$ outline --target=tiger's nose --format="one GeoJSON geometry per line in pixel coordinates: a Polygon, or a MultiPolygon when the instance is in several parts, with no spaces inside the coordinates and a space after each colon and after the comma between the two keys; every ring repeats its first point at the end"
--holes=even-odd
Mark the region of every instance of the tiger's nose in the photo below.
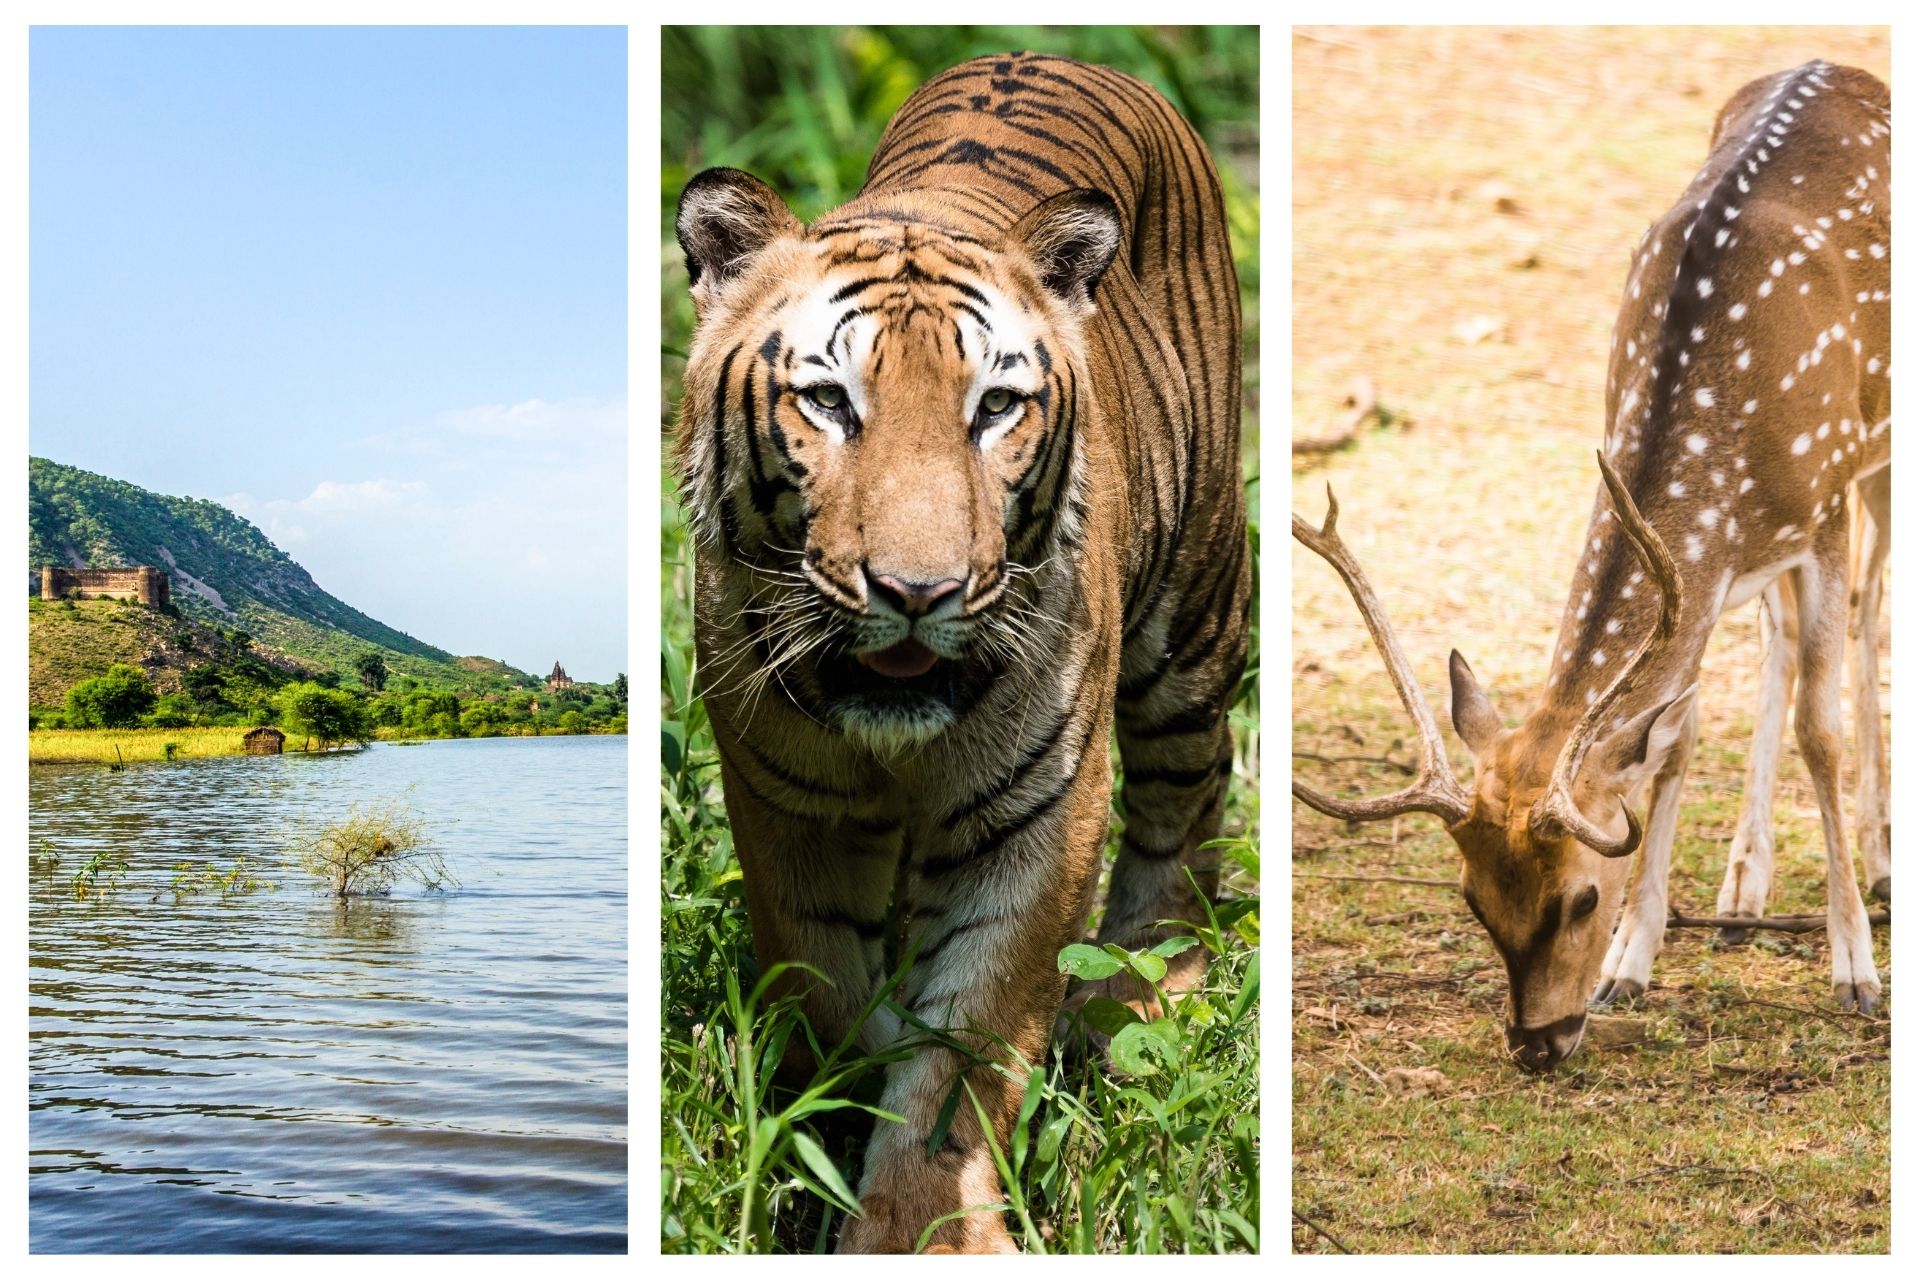
{"type": "Polygon", "coordinates": [[[867,576],[869,591],[907,617],[918,617],[930,613],[941,603],[961,590],[965,584],[961,578],[950,578],[929,582],[905,580],[888,574],[877,574],[869,570],[867,576]]]}

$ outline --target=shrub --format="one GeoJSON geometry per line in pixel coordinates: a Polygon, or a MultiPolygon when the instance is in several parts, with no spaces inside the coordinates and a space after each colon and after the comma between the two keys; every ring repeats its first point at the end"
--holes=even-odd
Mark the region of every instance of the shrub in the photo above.
{"type": "Polygon", "coordinates": [[[177,693],[160,696],[151,712],[142,718],[141,724],[151,728],[181,728],[193,726],[196,718],[196,710],[192,701],[187,695],[177,693]]]}
{"type": "Polygon", "coordinates": [[[304,869],[319,878],[336,897],[386,893],[400,880],[410,880],[433,890],[458,883],[428,840],[423,819],[398,799],[353,806],[343,821],[301,835],[296,852],[304,869]]]}
{"type": "Polygon", "coordinates": [[[127,728],[136,726],[142,717],[154,708],[156,696],[145,674],[136,668],[125,664],[113,664],[105,675],[81,681],[68,691],[66,702],[66,719],[75,728],[127,728]]]}
{"type": "Polygon", "coordinates": [[[371,719],[365,706],[352,694],[341,690],[329,689],[311,681],[287,686],[280,695],[279,705],[283,723],[293,736],[316,739],[322,751],[337,743],[365,742],[372,737],[371,719]]]}

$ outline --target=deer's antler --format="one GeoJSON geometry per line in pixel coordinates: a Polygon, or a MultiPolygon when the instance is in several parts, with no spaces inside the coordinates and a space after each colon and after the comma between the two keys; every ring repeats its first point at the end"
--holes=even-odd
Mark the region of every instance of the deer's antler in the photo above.
{"type": "Polygon", "coordinates": [[[1621,807],[1628,828],[1625,837],[1615,837],[1586,818],[1573,799],[1573,783],[1605,717],[1636,684],[1649,664],[1674,633],[1680,614],[1681,586],[1678,571],[1663,541],[1644,519],[1620,477],[1602,451],[1595,450],[1615,516],[1660,591],[1660,604],[1655,624],[1612,683],[1587,709],[1563,745],[1545,792],[1535,803],[1529,815],[1529,828],[1538,838],[1551,838],[1559,832],[1568,833],[1607,858],[1627,856],[1638,847],[1641,837],[1640,823],[1622,798],[1621,807]]]}
{"type": "Polygon", "coordinates": [[[1452,825],[1464,820],[1471,808],[1471,799],[1452,773],[1441,735],[1395,634],[1366,576],[1336,531],[1338,504],[1330,485],[1327,489],[1328,510],[1318,531],[1296,513],[1292,518],[1293,536],[1338,571],[1355,602],[1419,735],[1420,765],[1415,781],[1397,792],[1367,800],[1344,801],[1318,791],[1297,780],[1292,785],[1293,794],[1319,812],[1350,821],[1377,820],[1415,811],[1433,813],[1452,825]]]}

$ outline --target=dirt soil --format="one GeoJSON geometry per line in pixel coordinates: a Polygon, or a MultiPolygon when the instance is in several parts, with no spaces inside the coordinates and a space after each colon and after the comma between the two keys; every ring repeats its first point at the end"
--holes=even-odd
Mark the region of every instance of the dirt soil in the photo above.
{"type": "MultiPolygon", "coordinates": [[[[1367,569],[1444,727],[1446,652],[1457,645],[1511,724],[1538,689],[1593,496],[1607,353],[1632,248],[1698,169],[1718,107],[1747,81],[1820,57],[1890,77],[1890,43],[1885,28],[1295,28],[1293,35],[1293,428],[1296,439],[1325,433],[1357,378],[1370,381],[1383,411],[1343,450],[1294,459],[1293,510],[1318,523],[1329,483],[1342,501],[1341,531],[1367,569]]],[[[1839,1014],[1830,1004],[1824,934],[1783,936],[1728,949],[1701,931],[1671,933],[1639,1020],[1547,1081],[1522,1080],[1499,1059],[1504,980],[1494,953],[1452,889],[1458,858],[1436,820],[1418,816],[1352,830],[1294,804],[1294,1248],[1311,1251],[1879,1251],[1888,1247],[1888,1020],[1839,1014]],[[1444,1081],[1409,1090],[1394,1072],[1439,1071],[1444,1081]]],[[[1295,771],[1337,791],[1380,792],[1404,784],[1410,728],[1347,594],[1332,571],[1296,543],[1291,560],[1295,771]]],[[[1711,915],[1732,832],[1753,719],[1758,635],[1753,606],[1723,620],[1703,668],[1703,720],[1681,821],[1670,900],[1677,911],[1711,915]]],[[[1789,734],[1774,813],[1781,849],[1772,912],[1821,912],[1825,867],[1817,810],[1789,734]]],[[[1890,614],[1882,612],[1882,708],[1890,708],[1890,614]]],[[[1892,983],[1884,927],[1875,934],[1883,982],[1892,983]]],[[[1472,765],[1447,728],[1458,774],[1472,765]]]]}

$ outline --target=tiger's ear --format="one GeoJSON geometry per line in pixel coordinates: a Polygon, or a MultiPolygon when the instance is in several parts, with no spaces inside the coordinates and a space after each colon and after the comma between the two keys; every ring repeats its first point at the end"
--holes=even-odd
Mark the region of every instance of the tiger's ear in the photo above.
{"type": "Polygon", "coordinates": [[[676,218],[677,237],[684,255],[696,308],[702,308],[753,256],[780,235],[801,235],[803,227],[772,188],[751,175],[731,168],[710,168],[694,176],[682,191],[676,218]]]}
{"type": "Polygon", "coordinates": [[[1113,261],[1121,242],[1121,225],[1117,206],[1108,195],[1091,189],[1077,189],[1058,194],[1035,207],[1009,232],[1009,240],[1023,249],[1037,267],[1044,286],[1082,315],[1092,312],[1094,290],[1113,261]]]}

